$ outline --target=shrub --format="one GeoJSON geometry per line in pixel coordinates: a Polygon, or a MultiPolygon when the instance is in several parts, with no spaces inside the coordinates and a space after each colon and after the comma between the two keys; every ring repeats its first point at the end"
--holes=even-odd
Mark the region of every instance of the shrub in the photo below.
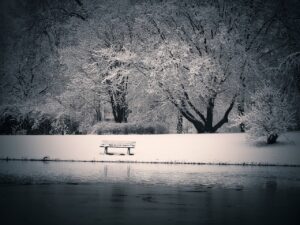
{"type": "Polygon", "coordinates": [[[105,134],[163,134],[168,133],[168,131],[163,125],[155,123],[117,123],[102,122],[95,124],[92,128],[90,133],[95,134],[100,134],[98,135],[105,134]]]}
{"type": "Polygon", "coordinates": [[[18,108],[14,106],[7,106],[5,107],[1,107],[0,112],[0,134],[4,134],[6,135],[11,134],[15,134],[18,130],[20,126],[20,112],[18,108]]]}
{"type": "Polygon", "coordinates": [[[30,116],[27,114],[23,116],[22,116],[19,121],[20,124],[19,125],[18,134],[33,134],[33,130],[32,129],[33,126],[35,121],[34,120],[34,116],[30,116]]]}
{"type": "Polygon", "coordinates": [[[51,126],[53,119],[53,115],[41,112],[35,112],[30,115],[34,118],[34,123],[31,129],[26,133],[30,134],[39,135],[45,134],[47,135],[51,134],[51,132],[52,126],[51,126]]]}
{"type": "Polygon", "coordinates": [[[4,107],[0,109],[0,134],[21,134],[40,135],[47,134],[45,135],[54,134],[75,134],[79,133],[79,122],[67,115],[61,114],[57,116],[39,111],[33,111],[21,112],[18,108],[14,106],[4,107]]]}
{"type": "Polygon", "coordinates": [[[294,120],[294,113],[292,112],[290,103],[288,102],[287,95],[284,94],[278,89],[273,88],[270,83],[265,83],[251,96],[252,104],[249,110],[243,115],[235,119],[236,124],[244,123],[245,125],[246,131],[251,139],[258,139],[262,137],[265,138],[266,142],[270,144],[276,143],[278,137],[289,129],[295,125],[294,120]]]}
{"type": "Polygon", "coordinates": [[[51,127],[51,116],[47,114],[41,112],[33,111],[22,112],[15,106],[8,106],[1,109],[0,126],[0,134],[49,134],[51,127]]]}
{"type": "Polygon", "coordinates": [[[50,133],[53,134],[75,134],[79,133],[79,122],[77,121],[73,118],[68,115],[62,114],[60,114],[55,118],[51,124],[51,126],[52,128],[50,133]]]}
{"type": "Polygon", "coordinates": [[[16,127],[17,127],[19,122],[18,122],[17,118],[16,118],[11,115],[2,115],[0,119],[0,134],[5,134],[3,135],[12,134],[15,132],[16,127]]]}

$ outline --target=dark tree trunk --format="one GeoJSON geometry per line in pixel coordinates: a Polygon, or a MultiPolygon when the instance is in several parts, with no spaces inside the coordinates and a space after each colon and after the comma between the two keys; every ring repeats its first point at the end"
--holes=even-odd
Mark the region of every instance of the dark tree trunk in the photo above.
{"type": "Polygon", "coordinates": [[[213,120],[214,104],[214,98],[210,98],[212,99],[209,99],[209,102],[207,107],[207,111],[205,127],[205,132],[210,133],[214,133],[213,126],[213,120]]]}
{"type": "Polygon", "coordinates": [[[267,144],[272,144],[276,143],[278,136],[277,134],[271,134],[271,135],[267,137],[267,144]]]}
{"type": "MultiPolygon", "coordinates": [[[[243,116],[244,114],[244,105],[243,107],[244,103],[245,102],[241,102],[240,104],[239,102],[238,108],[238,112],[239,116],[243,116]]],[[[241,123],[239,124],[240,132],[244,133],[245,131],[245,124],[243,123],[241,123]]]]}
{"type": "Polygon", "coordinates": [[[114,90],[110,88],[109,87],[108,92],[110,98],[111,108],[112,106],[112,111],[115,122],[120,123],[126,123],[127,121],[128,116],[129,112],[127,100],[127,89],[128,77],[123,77],[122,81],[118,84],[116,84],[117,86],[116,90],[114,90]]]}
{"type": "MultiPolygon", "coordinates": [[[[245,68],[247,63],[246,59],[242,66],[242,70],[240,75],[240,79],[241,91],[238,102],[238,108],[237,106],[239,116],[243,116],[245,111],[245,99],[246,85],[245,68]]],[[[239,126],[241,132],[245,132],[245,124],[243,123],[242,122],[239,126]]]]}
{"type": "MultiPolygon", "coordinates": [[[[218,123],[214,125],[213,124],[214,106],[214,102],[217,97],[217,93],[210,98],[208,104],[206,108],[207,111],[206,118],[202,113],[192,102],[187,91],[186,90],[183,84],[181,86],[183,94],[182,98],[176,99],[168,89],[163,89],[167,95],[167,96],[170,101],[179,111],[182,115],[186,119],[193,124],[198,133],[214,133],[221,127],[228,122],[228,117],[235,103],[236,97],[238,95],[234,95],[229,106],[225,112],[222,119],[218,123]]],[[[159,87],[163,88],[163,84],[159,83],[159,87]]]]}
{"type": "Polygon", "coordinates": [[[102,121],[102,117],[101,108],[100,107],[96,109],[95,108],[96,114],[96,121],[98,122],[102,121]]]}
{"type": "Polygon", "coordinates": [[[194,122],[193,124],[195,128],[197,131],[197,133],[205,133],[205,130],[203,124],[201,122],[197,121],[198,122],[194,122]]]}
{"type": "Polygon", "coordinates": [[[120,123],[127,122],[128,112],[128,106],[126,102],[120,102],[115,100],[115,96],[113,95],[110,96],[111,100],[111,103],[112,111],[115,122],[120,123]]]}
{"type": "Polygon", "coordinates": [[[228,117],[234,105],[236,96],[234,96],[229,106],[225,112],[223,117],[217,124],[213,125],[214,102],[214,98],[210,99],[209,104],[207,107],[207,115],[203,123],[199,120],[193,119],[188,118],[190,117],[185,116],[189,114],[183,112],[183,116],[186,118],[193,124],[197,131],[197,133],[214,133],[221,127],[226,123],[228,122],[228,117]]]}
{"type": "Polygon", "coordinates": [[[183,133],[183,117],[181,113],[179,111],[177,118],[177,133],[179,134],[183,133]]]}
{"type": "Polygon", "coordinates": [[[127,123],[128,112],[128,108],[126,106],[122,106],[118,105],[113,108],[114,114],[113,112],[115,122],[120,123],[127,123]]]}

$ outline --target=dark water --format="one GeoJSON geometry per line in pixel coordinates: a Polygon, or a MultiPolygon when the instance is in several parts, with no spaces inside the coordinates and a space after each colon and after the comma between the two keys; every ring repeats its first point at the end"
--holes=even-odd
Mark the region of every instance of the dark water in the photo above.
{"type": "Polygon", "coordinates": [[[140,164],[51,162],[47,163],[40,162],[0,161],[0,224],[127,224],[298,224],[300,208],[300,168],[284,167],[217,166],[175,165],[140,164]]]}

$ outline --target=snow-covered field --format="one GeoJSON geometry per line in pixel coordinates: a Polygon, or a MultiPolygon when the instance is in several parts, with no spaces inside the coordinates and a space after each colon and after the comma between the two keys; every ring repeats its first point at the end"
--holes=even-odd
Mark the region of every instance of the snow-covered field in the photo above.
{"type": "Polygon", "coordinates": [[[107,135],[99,136],[95,135],[75,136],[0,136],[0,158],[14,158],[41,159],[47,155],[50,159],[71,160],[121,161],[146,162],[210,163],[230,163],[234,164],[241,163],[281,164],[300,165],[300,132],[291,132],[279,138],[279,143],[269,146],[262,143],[252,143],[246,140],[245,134],[194,134],[178,135],[174,134],[168,135],[107,135]],[[114,155],[105,155],[103,149],[99,147],[103,140],[113,140],[136,141],[136,148],[132,150],[133,155],[126,155],[126,149],[108,149],[114,155]],[[125,152],[125,156],[120,154],[125,152]]]}

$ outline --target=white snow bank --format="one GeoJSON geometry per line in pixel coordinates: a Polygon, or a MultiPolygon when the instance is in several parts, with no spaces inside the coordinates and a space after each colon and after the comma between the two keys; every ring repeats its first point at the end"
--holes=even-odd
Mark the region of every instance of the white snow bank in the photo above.
{"type": "Polygon", "coordinates": [[[285,135],[288,138],[281,137],[278,144],[268,146],[263,144],[258,145],[247,141],[244,134],[194,134],[178,135],[174,134],[170,135],[107,135],[99,136],[95,135],[73,136],[0,136],[0,158],[16,158],[41,159],[48,155],[51,159],[72,160],[89,160],[112,161],[158,162],[204,163],[255,163],[300,165],[300,132],[293,132],[285,135]],[[105,155],[103,150],[99,146],[103,140],[121,140],[136,141],[136,148],[132,150],[133,156],[126,155],[127,149],[109,149],[109,153],[114,153],[114,155],[105,155]],[[120,155],[120,153],[125,153],[125,155],[120,155]]]}

